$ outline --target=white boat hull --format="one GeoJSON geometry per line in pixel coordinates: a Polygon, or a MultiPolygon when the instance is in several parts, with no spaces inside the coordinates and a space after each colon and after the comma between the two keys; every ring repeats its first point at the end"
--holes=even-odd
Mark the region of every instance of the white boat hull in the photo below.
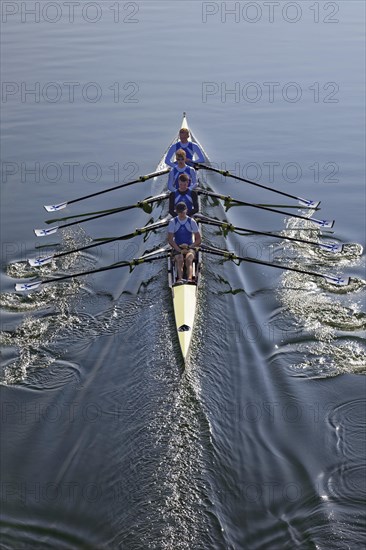
{"type": "Polygon", "coordinates": [[[172,286],[173,305],[176,327],[183,359],[186,360],[189,353],[192,336],[195,317],[197,298],[197,284],[181,284],[172,286]]]}
{"type": "MultiPolygon", "coordinates": [[[[188,358],[193,334],[198,292],[200,282],[201,260],[201,254],[199,253],[195,261],[194,266],[195,283],[190,283],[176,284],[176,273],[173,259],[169,257],[168,270],[168,275],[169,283],[172,293],[175,322],[181,351],[185,363],[188,358]]],[[[202,147],[191,133],[191,140],[199,144],[206,158],[206,163],[210,162],[202,147]]],[[[185,114],[184,114],[181,127],[189,128],[185,114]]],[[[159,170],[166,168],[164,160],[165,154],[158,166],[159,170]]]]}

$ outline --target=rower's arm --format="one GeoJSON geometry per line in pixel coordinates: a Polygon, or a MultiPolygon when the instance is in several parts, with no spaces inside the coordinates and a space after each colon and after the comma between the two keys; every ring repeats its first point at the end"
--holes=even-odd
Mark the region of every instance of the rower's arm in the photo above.
{"type": "Polygon", "coordinates": [[[199,231],[194,233],[194,246],[197,247],[195,246],[200,246],[202,241],[201,239],[201,235],[199,231]]]}
{"type": "Polygon", "coordinates": [[[175,243],[174,238],[174,233],[170,233],[169,231],[168,236],[168,242],[172,248],[178,252],[181,252],[181,250],[179,246],[175,243]]]}
{"type": "Polygon", "coordinates": [[[197,144],[193,144],[193,150],[195,154],[196,154],[198,158],[194,161],[200,163],[204,163],[205,161],[205,159],[201,149],[197,144]]]}
{"type": "Polygon", "coordinates": [[[190,173],[190,177],[191,181],[189,187],[190,190],[193,190],[198,185],[197,183],[196,170],[195,170],[192,168],[191,167],[190,173]]]}
{"type": "Polygon", "coordinates": [[[172,169],[169,173],[168,182],[168,190],[171,192],[175,191],[174,186],[174,172],[172,169]]]}
{"type": "MultiPolygon", "coordinates": [[[[174,167],[174,163],[172,160],[173,153],[177,152],[176,151],[176,144],[173,144],[169,149],[165,158],[165,162],[168,166],[173,167],[174,167]]],[[[200,161],[198,162],[202,162],[204,161],[200,161]]]]}
{"type": "Polygon", "coordinates": [[[172,192],[169,197],[169,213],[172,217],[176,216],[175,209],[175,194],[176,193],[172,192]]]}
{"type": "Polygon", "coordinates": [[[192,206],[193,206],[190,216],[192,216],[197,213],[198,213],[199,210],[198,197],[197,193],[194,191],[193,190],[191,194],[192,200],[192,206]]]}

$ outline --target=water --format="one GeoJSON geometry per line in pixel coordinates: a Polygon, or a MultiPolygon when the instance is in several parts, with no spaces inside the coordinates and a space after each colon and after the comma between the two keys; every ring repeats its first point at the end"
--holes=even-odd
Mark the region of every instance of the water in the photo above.
{"type": "MultiPolygon", "coordinates": [[[[364,33],[365,10],[363,2],[281,2],[271,7],[263,3],[96,2],[68,8],[63,2],[31,2],[2,4],[2,329],[2,549],[105,548],[356,549],[363,544],[365,371],[364,162],[364,33]],[[292,194],[323,201],[315,217],[337,220],[333,229],[322,234],[322,240],[347,243],[340,259],[312,247],[264,237],[229,235],[225,246],[237,253],[315,271],[352,276],[348,289],[332,287],[321,279],[245,263],[239,267],[214,257],[206,260],[191,359],[184,371],[173,323],[173,311],[163,262],[107,272],[59,285],[44,285],[40,291],[22,296],[13,293],[15,281],[36,275],[25,259],[88,244],[92,239],[128,233],[163,213],[160,205],[150,216],[139,209],[76,226],[43,240],[33,236],[33,229],[56,215],[46,214],[41,205],[79,197],[152,172],[177,131],[183,110],[187,111],[192,128],[216,166],[292,194]]],[[[85,254],[68,256],[40,269],[42,275],[81,271],[132,258],[164,242],[164,233],[92,249],[85,254]]],[[[309,222],[287,217],[244,207],[232,207],[225,215],[235,225],[317,240],[321,235],[309,222]]],[[[157,184],[150,181],[69,206],[59,217],[131,204],[164,188],[164,178],[157,184]]],[[[207,182],[217,191],[254,203],[290,205],[293,201],[219,175],[207,174],[207,182]]],[[[206,227],[205,240],[223,246],[224,239],[206,227]]],[[[206,213],[223,217],[223,210],[206,203],[206,213]]]]}

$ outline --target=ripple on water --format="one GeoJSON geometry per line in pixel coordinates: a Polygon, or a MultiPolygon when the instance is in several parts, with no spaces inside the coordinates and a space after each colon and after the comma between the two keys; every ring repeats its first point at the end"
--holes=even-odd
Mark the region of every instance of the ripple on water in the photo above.
{"type": "Polygon", "coordinates": [[[327,417],[327,421],[332,429],[335,436],[337,449],[341,452],[346,460],[362,462],[366,451],[364,437],[366,426],[366,399],[357,399],[342,404],[329,411],[327,417]]]}
{"type": "Polygon", "coordinates": [[[34,390],[44,391],[47,390],[57,390],[62,388],[66,385],[72,386],[76,389],[80,389],[82,384],[80,368],[78,364],[67,361],[58,360],[53,361],[47,368],[41,368],[37,367],[28,369],[26,383],[27,388],[34,390]]]}
{"type": "MultiPolygon", "coordinates": [[[[26,294],[4,293],[0,296],[0,302],[2,309],[6,311],[8,315],[21,313],[25,315],[15,329],[1,333],[1,341],[4,346],[12,350],[11,357],[3,364],[1,379],[4,384],[12,384],[24,380],[30,368],[35,366],[39,368],[50,367],[58,358],[57,343],[59,336],[65,331],[75,328],[82,321],[71,310],[71,304],[79,293],[82,283],[78,278],[58,284],[43,285],[38,291],[26,294]]],[[[91,263],[95,264],[95,259],[73,254],[36,269],[23,262],[18,262],[8,266],[8,274],[18,279],[36,277],[42,279],[64,272],[70,273],[83,269],[91,263]]],[[[89,242],[82,230],[78,229],[73,232],[64,232],[62,236],[63,249],[68,250],[73,249],[78,245],[89,242]]],[[[46,252],[42,246],[42,256],[46,252]]]]}
{"type": "Polygon", "coordinates": [[[15,331],[6,333],[2,332],[0,335],[2,345],[18,351],[4,366],[2,374],[2,382],[6,384],[13,384],[22,381],[26,376],[29,368],[36,365],[38,369],[48,367],[57,359],[57,355],[50,348],[57,339],[57,335],[70,323],[74,323],[74,318],[65,312],[58,313],[56,311],[54,315],[48,315],[44,317],[32,317],[27,315],[15,331]]]}
{"type": "MultiPolygon", "coordinates": [[[[358,333],[366,328],[366,314],[363,310],[364,301],[360,295],[366,289],[366,282],[360,279],[352,278],[349,285],[343,287],[330,284],[323,277],[313,277],[302,273],[287,272],[282,275],[278,296],[284,310],[271,321],[276,324],[289,316],[294,320],[292,329],[289,321],[289,328],[284,335],[281,353],[288,351],[291,355],[301,355],[300,360],[296,357],[292,358],[288,354],[286,363],[293,361],[289,369],[298,375],[309,377],[322,377],[333,376],[344,373],[365,373],[366,369],[364,341],[356,334],[346,338],[344,333],[358,333]],[[357,292],[358,300],[354,299],[357,292]]],[[[299,269],[334,274],[344,273],[349,266],[358,262],[363,250],[361,245],[354,243],[347,243],[344,247],[343,252],[334,254],[306,244],[300,246],[291,244],[282,245],[288,260],[289,252],[293,255],[290,265],[299,269]]],[[[291,229],[291,236],[305,239],[320,240],[320,231],[313,228],[311,222],[303,222],[290,218],[287,224],[287,232],[291,229]]],[[[325,234],[323,241],[335,242],[325,234]]]]}
{"type": "MultiPolygon", "coordinates": [[[[309,378],[327,378],[349,373],[358,374],[366,374],[366,356],[365,347],[362,342],[349,339],[340,342],[336,340],[326,342],[316,341],[304,344],[296,344],[296,350],[292,349],[294,355],[300,355],[300,360],[296,363],[294,362],[288,367],[292,373],[298,376],[309,378]]],[[[288,346],[286,346],[285,351],[287,350],[288,346]]]]}
{"type": "Polygon", "coordinates": [[[347,462],[339,465],[325,475],[323,488],[324,492],[322,496],[323,500],[333,501],[345,506],[354,506],[358,508],[359,503],[364,503],[366,499],[366,481],[364,463],[358,464],[347,462]]]}

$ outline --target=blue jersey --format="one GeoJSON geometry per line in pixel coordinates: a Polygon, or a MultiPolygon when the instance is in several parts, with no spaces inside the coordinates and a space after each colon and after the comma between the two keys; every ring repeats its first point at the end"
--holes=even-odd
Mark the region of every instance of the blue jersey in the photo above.
{"type": "Polygon", "coordinates": [[[188,142],[188,144],[183,148],[181,142],[177,142],[175,145],[176,152],[180,149],[182,149],[185,151],[186,155],[186,159],[191,160],[193,159],[194,152],[193,149],[193,144],[192,142],[188,142]]]}
{"type": "Polygon", "coordinates": [[[174,167],[175,165],[175,155],[178,149],[182,149],[185,151],[187,160],[192,161],[194,156],[196,156],[196,161],[200,163],[204,163],[205,159],[203,152],[197,144],[189,141],[185,144],[183,144],[179,141],[173,144],[172,144],[168,151],[165,159],[165,163],[169,166],[174,167]]]}
{"type": "Polygon", "coordinates": [[[193,243],[193,234],[198,232],[198,227],[196,222],[191,218],[187,216],[184,221],[180,221],[178,217],[173,218],[169,223],[168,230],[169,233],[174,233],[174,237],[175,243],[179,245],[183,244],[192,245],[193,243]]]}
{"type": "Polygon", "coordinates": [[[169,174],[168,181],[168,190],[172,192],[178,190],[178,179],[180,175],[184,173],[187,174],[190,179],[189,189],[193,189],[197,186],[197,182],[196,171],[188,165],[185,165],[185,168],[181,170],[176,165],[172,168],[169,174]]]}
{"type": "Polygon", "coordinates": [[[192,195],[190,190],[182,194],[181,194],[178,189],[175,193],[174,203],[175,207],[179,202],[183,202],[187,205],[188,212],[191,212],[193,208],[193,202],[192,195]]]}

